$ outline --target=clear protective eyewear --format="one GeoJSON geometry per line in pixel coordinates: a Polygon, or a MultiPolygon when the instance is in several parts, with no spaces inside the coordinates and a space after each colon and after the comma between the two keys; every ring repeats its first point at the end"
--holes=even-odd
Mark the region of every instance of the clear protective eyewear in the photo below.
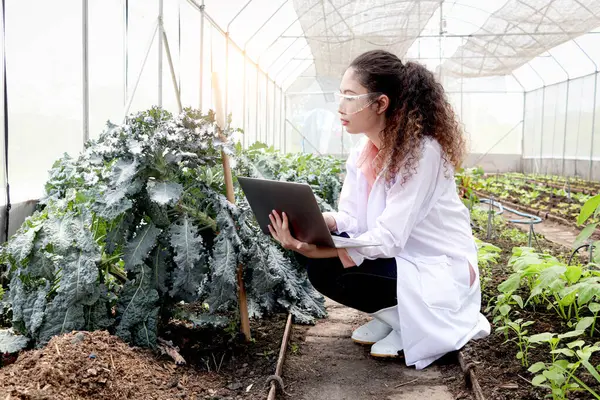
{"type": "Polygon", "coordinates": [[[351,95],[340,93],[339,92],[334,94],[339,104],[339,111],[345,115],[351,115],[359,113],[372,104],[377,100],[379,96],[383,94],[379,92],[375,92],[357,95],[351,95]]]}

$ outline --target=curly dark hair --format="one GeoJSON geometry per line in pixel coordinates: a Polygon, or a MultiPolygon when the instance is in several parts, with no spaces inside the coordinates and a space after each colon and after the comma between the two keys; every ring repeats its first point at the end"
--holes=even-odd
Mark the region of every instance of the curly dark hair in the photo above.
{"type": "Polygon", "coordinates": [[[371,92],[378,92],[387,95],[390,102],[385,114],[386,126],[381,133],[381,145],[375,166],[378,171],[387,166],[385,176],[388,181],[399,175],[403,184],[412,176],[422,155],[423,141],[426,136],[434,138],[441,145],[443,162],[446,167],[450,164],[455,168],[459,168],[466,151],[466,144],[461,127],[441,85],[435,78],[433,73],[420,64],[413,62],[404,63],[395,55],[383,50],[373,50],[358,56],[350,65],[361,84],[371,92]]]}

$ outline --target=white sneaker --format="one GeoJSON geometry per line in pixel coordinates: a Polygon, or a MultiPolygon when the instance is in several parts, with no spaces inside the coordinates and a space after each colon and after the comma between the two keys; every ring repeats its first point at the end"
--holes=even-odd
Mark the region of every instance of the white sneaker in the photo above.
{"type": "Polygon", "coordinates": [[[360,344],[371,345],[384,338],[392,331],[391,327],[385,323],[376,319],[374,319],[354,330],[351,337],[354,342],[360,344]]]}
{"type": "Polygon", "coordinates": [[[402,341],[401,337],[398,331],[392,330],[386,337],[378,341],[372,345],[370,354],[374,357],[389,358],[394,358],[399,357],[399,352],[403,350],[402,341]]]}

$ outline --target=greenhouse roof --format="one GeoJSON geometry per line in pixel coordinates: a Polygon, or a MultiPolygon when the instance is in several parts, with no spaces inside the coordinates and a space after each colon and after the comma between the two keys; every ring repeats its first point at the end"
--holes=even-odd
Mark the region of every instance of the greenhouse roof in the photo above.
{"type": "MultiPolygon", "coordinates": [[[[401,57],[419,60],[433,69],[440,68],[447,76],[470,77],[509,75],[524,67],[532,69],[539,86],[558,80],[551,77],[557,70],[561,80],[572,78],[571,67],[576,75],[594,72],[600,55],[591,40],[572,41],[584,35],[598,36],[594,29],[600,27],[600,2],[596,0],[489,0],[484,2],[475,0],[375,0],[361,1],[337,0],[229,0],[226,8],[218,0],[203,0],[205,10],[249,58],[258,63],[265,72],[282,87],[287,87],[309,69],[322,86],[329,80],[338,80],[344,69],[356,55],[373,48],[385,48],[401,57]],[[573,62],[573,51],[564,59],[552,51],[564,42],[581,53],[573,62]],[[547,66],[532,61],[539,57],[547,60],[547,66]],[[587,71],[579,73],[583,61],[587,71]]],[[[202,8],[202,0],[187,0],[202,8]]]]}

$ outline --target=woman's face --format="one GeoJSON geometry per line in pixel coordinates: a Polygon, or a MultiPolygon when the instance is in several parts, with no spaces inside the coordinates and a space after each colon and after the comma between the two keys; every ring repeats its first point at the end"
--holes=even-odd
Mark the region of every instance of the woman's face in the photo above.
{"type": "Polygon", "coordinates": [[[353,68],[348,68],[343,75],[340,87],[340,91],[338,111],[340,114],[341,123],[349,134],[357,134],[369,132],[379,126],[380,122],[383,117],[383,113],[378,113],[378,108],[377,95],[367,95],[370,91],[359,83],[353,68]]]}

